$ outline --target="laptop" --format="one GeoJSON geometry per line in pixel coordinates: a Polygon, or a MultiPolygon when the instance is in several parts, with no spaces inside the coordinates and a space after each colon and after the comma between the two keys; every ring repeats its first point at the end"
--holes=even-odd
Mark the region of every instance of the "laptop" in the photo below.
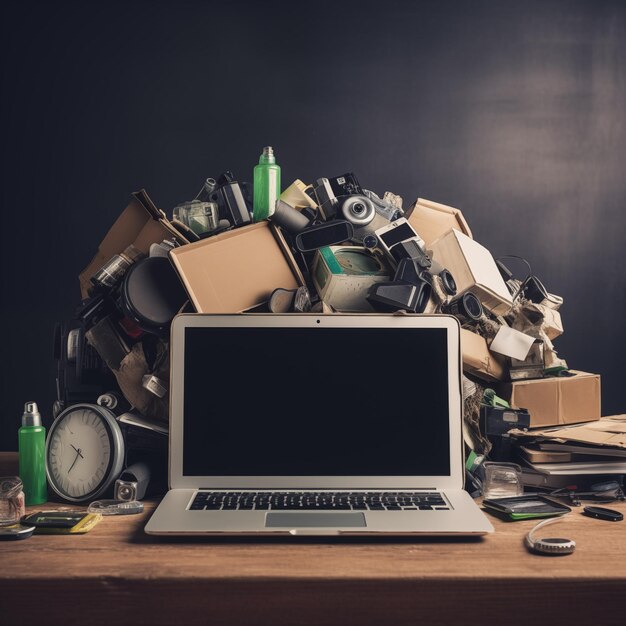
{"type": "Polygon", "coordinates": [[[144,528],[150,535],[245,535],[266,536],[391,535],[479,535],[493,532],[493,527],[463,487],[464,474],[459,323],[452,316],[266,314],[205,315],[195,314],[175,317],[171,332],[171,360],[169,474],[169,490],[144,528]]]}

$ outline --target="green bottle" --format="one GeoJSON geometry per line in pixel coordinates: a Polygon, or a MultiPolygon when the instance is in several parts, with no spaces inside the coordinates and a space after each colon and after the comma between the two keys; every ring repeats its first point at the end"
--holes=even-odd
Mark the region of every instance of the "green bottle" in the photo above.
{"type": "Polygon", "coordinates": [[[45,440],[46,432],[42,424],[40,414],[36,402],[26,402],[21,427],[18,432],[19,458],[19,475],[23,483],[23,489],[25,496],[25,505],[31,505],[41,504],[47,502],[47,489],[45,463],[45,440]]]}
{"type": "Polygon", "coordinates": [[[272,147],[268,146],[263,148],[263,152],[259,159],[259,164],[255,166],[254,171],[253,200],[253,218],[256,223],[266,219],[274,213],[276,202],[281,194],[281,171],[280,167],[276,162],[272,147]]]}

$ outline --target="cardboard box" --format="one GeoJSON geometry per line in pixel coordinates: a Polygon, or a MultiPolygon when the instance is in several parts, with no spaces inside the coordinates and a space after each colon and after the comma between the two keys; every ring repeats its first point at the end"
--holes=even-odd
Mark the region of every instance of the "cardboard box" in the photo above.
{"type": "Polygon", "coordinates": [[[601,384],[600,375],[571,370],[572,376],[559,377],[518,381],[499,385],[497,393],[514,407],[527,409],[531,417],[530,428],[593,421],[600,419],[601,384]]]}
{"type": "Polygon", "coordinates": [[[461,331],[461,345],[463,360],[463,369],[476,376],[491,382],[503,380],[506,376],[505,357],[490,352],[486,340],[481,336],[473,332],[462,328],[461,331]]]}
{"type": "Polygon", "coordinates": [[[267,221],[241,227],[170,251],[170,258],[197,312],[204,313],[235,313],[247,310],[266,302],[276,288],[294,289],[304,284],[304,280],[282,234],[267,221]]]}
{"type": "Polygon", "coordinates": [[[456,229],[471,238],[472,234],[470,229],[461,211],[458,209],[422,198],[418,198],[412,206],[407,212],[409,216],[407,219],[411,225],[425,242],[428,249],[432,243],[452,229],[456,229]]]}
{"type": "Polygon", "coordinates": [[[454,277],[459,295],[471,291],[478,297],[484,307],[496,315],[506,314],[512,306],[512,297],[503,279],[489,250],[460,231],[453,229],[431,244],[433,259],[449,270],[454,277]]]}
{"type": "Polygon", "coordinates": [[[95,256],[79,276],[81,296],[84,300],[88,295],[88,291],[91,286],[90,278],[106,263],[114,256],[124,251],[129,245],[133,245],[140,251],[147,255],[150,247],[153,243],[159,243],[165,239],[175,238],[180,244],[188,244],[188,239],[167,220],[165,213],[156,207],[144,189],[133,193],[131,202],[121,214],[109,230],[99,246],[95,256]]]}

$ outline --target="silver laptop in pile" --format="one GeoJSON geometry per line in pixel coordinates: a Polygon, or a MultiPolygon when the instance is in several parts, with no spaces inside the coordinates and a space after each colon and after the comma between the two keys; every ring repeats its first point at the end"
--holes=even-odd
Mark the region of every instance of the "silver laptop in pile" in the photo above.
{"type": "Polygon", "coordinates": [[[493,532],[493,527],[463,488],[464,472],[459,324],[450,316],[316,315],[180,315],[174,320],[171,336],[171,384],[169,490],[144,529],[150,535],[208,535],[241,534],[264,536],[285,535],[478,535],[493,532]]]}

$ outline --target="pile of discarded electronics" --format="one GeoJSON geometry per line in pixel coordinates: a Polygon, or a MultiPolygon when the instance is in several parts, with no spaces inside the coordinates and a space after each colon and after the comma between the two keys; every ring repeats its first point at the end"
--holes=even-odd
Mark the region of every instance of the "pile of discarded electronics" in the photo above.
{"type": "Polygon", "coordinates": [[[80,275],[81,302],[72,321],[57,327],[58,397],[54,414],[77,403],[96,403],[149,428],[168,428],[169,328],[173,317],[180,312],[216,313],[259,312],[373,313],[450,314],[460,321],[464,376],[465,439],[469,458],[512,458],[510,431],[598,420],[600,416],[600,377],[570,369],[554,348],[553,341],[564,332],[559,311],[563,299],[547,291],[526,260],[524,276],[515,276],[510,269],[520,257],[495,258],[475,239],[461,211],[420,197],[405,209],[402,197],[388,191],[381,195],[362,187],[354,173],[318,179],[311,185],[295,179],[279,196],[280,186],[259,219],[251,185],[238,182],[230,171],[214,179],[208,179],[195,199],[176,206],[168,217],[143,190],[132,194],[132,199],[102,241],[94,258],[80,275]]]}

